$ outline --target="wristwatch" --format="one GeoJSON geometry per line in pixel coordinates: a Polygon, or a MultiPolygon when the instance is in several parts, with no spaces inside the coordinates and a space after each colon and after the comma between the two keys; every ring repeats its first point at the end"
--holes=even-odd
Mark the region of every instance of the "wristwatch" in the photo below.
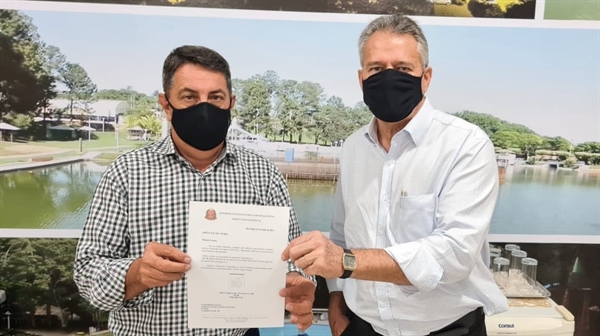
{"type": "Polygon", "coordinates": [[[356,256],[348,249],[344,249],[344,253],[342,256],[342,263],[344,271],[344,272],[340,278],[342,279],[346,279],[350,277],[353,272],[356,268],[356,256]]]}

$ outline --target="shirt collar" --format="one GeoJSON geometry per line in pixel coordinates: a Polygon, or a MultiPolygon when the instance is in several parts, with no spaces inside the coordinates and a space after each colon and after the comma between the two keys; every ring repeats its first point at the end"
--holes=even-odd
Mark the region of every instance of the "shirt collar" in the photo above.
{"type": "MultiPolygon", "coordinates": [[[[162,155],[169,156],[180,156],[182,160],[186,160],[178,153],[174,144],[170,135],[169,135],[149,147],[151,151],[162,155]]],[[[237,147],[226,140],[225,147],[225,152],[223,150],[215,162],[217,164],[222,161],[232,164],[236,162],[239,154],[239,150],[237,147]]]]}
{"type": "MultiPolygon", "coordinates": [[[[398,133],[406,132],[410,137],[416,146],[419,146],[423,141],[433,118],[433,113],[434,109],[426,97],[424,103],[419,111],[406,126],[405,128],[398,133]]],[[[365,134],[368,140],[374,143],[377,143],[377,125],[376,118],[373,117],[367,127],[365,134]]]]}

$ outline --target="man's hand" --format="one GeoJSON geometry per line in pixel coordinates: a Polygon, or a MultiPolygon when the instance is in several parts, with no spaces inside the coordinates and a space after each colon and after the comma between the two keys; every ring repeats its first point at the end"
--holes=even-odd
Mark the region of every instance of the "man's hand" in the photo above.
{"type": "Polygon", "coordinates": [[[290,321],[298,326],[299,329],[304,330],[308,329],[313,324],[313,316],[312,309],[315,297],[315,283],[296,272],[291,272],[286,277],[286,288],[280,291],[280,296],[285,297],[285,309],[291,313],[290,321]]]}
{"type": "Polygon", "coordinates": [[[282,260],[291,260],[298,267],[302,269],[307,275],[318,275],[327,279],[339,278],[344,273],[342,262],[343,249],[324,236],[322,232],[318,231],[314,231],[297,238],[290,242],[282,254],[282,260]]]}
{"type": "Polygon", "coordinates": [[[349,320],[345,315],[337,314],[330,314],[329,317],[330,331],[331,329],[332,336],[341,336],[342,334],[347,328],[349,324],[349,320]]]}
{"type": "Polygon", "coordinates": [[[331,292],[330,296],[328,313],[330,329],[331,329],[332,336],[339,336],[345,331],[349,324],[349,320],[346,315],[346,311],[347,309],[342,292],[331,292]]]}
{"type": "Polygon", "coordinates": [[[191,267],[191,258],[186,254],[172,246],[162,244],[154,242],[150,242],[146,247],[142,257],[135,260],[131,265],[126,275],[125,292],[125,301],[131,300],[145,291],[152,288],[166,286],[174,281],[182,279],[185,274],[191,267]]]}

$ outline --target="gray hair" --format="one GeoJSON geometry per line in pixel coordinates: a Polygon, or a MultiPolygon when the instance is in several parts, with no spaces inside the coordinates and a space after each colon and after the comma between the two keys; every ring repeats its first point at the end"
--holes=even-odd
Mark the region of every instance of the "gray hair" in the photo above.
{"type": "Polygon", "coordinates": [[[185,64],[193,64],[215,72],[221,73],[226,79],[228,89],[230,94],[232,93],[232,84],[230,68],[228,62],[217,52],[209,48],[201,46],[194,46],[184,45],[173,50],[166,58],[163,65],[162,78],[164,92],[168,97],[168,92],[172,86],[174,74],[179,68],[185,64]]]}
{"type": "Polygon", "coordinates": [[[399,35],[409,35],[414,37],[417,42],[417,47],[420,57],[423,69],[427,68],[429,64],[429,57],[428,44],[422,30],[416,22],[406,16],[396,14],[392,15],[381,16],[369,23],[360,35],[358,44],[360,61],[362,66],[365,46],[370,37],[375,33],[379,31],[384,31],[399,35]]]}

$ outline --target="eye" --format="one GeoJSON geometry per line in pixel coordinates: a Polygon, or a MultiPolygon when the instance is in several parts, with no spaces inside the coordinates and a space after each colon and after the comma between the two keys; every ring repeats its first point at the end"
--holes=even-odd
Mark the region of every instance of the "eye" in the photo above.
{"type": "Polygon", "coordinates": [[[215,101],[222,101],[224,98],[221,96],[212,96],[211,95],[210,100],[215,101]]]}
{"type": "Polygon", "coordinates": [[[411,72],[412,70],[411,68],[407,67],[399,67],[398,70],[404,72],[411,72]]]}
{"type": "Polygon", "coordinates": [[[375,67],[372,67],[368,70],[371,72],[376,72],[381,71],[382,68],[378,66],[373,66],[375,67]]]}
{"type": "Polygon", "coordinates": [[[195,98],[191,95],[185,95],[181,98],[184,100],[188,100],[186,101],[192,100],[195,98]]]}

